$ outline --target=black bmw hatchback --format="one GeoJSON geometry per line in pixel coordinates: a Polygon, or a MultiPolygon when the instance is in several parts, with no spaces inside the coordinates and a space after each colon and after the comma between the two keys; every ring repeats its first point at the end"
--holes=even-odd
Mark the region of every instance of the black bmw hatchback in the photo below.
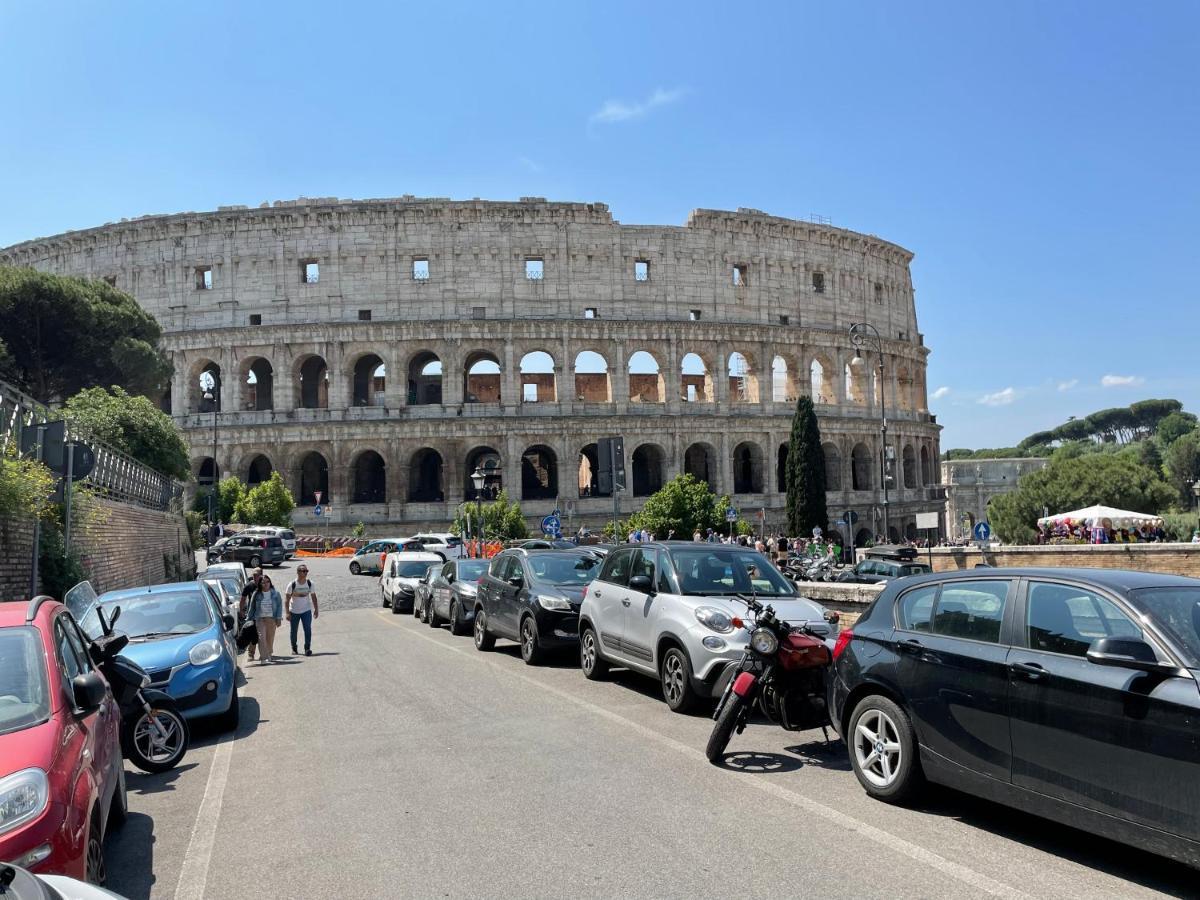
{"type": "Polygon", "coordinates": [[[835,648],[830,713],[848,747],[854,772],[869,795],[892,803],[912,799],[927,779],[1200,867],[1200,580],[1117,570],[1081,569],[989,569],[911,577],[890,584],[852,629],[842,630],[835,648]]]}

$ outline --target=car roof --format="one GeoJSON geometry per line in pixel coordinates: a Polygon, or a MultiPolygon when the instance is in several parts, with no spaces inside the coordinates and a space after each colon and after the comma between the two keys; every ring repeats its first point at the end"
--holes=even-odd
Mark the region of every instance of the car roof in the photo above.
{"type": "Polygon", "coordinates": [[[175,593],[179,593],[189,590],[203,593],[205,589],[198,580],[189,582],[178,582],[136,587],[105,592],[98,597],[98,602],[108,602],[114,600],[143,596],[175,593]]]}
{"type": "Polygon", "coordinates": [[[436,553],[429,551],[392,551],[387,554],[386,559],[388,560],[430,562],[440,562],[444,561],[441,556],[436,553]]]}
{"type": "MultiPolygon", "coordinates": [[[[26,625],[26,618],[30,604],[29,601],[19,600],[0,602],[0,627],[21,626],[26,625]]],[[[43,608],[48,608],[50,604],[43,602],[43,608]]],[[[42,614],[39,609],[39,618],[42,614]]]]}
{"type": "Polygon", "coordinates": [[[971,578],[982,579],[1001,577],[1028,577],[1061,579],[1087,582],[1116,590],[1129,590],[1151,587],[1187,587],[1200,588],[1200,579],[1175,575],[1120,569],[1073,567],[985,567],[976,569],[954,570],[909,576],[897,583],[907,589],[915,585],[951,579],[971,578]]]}

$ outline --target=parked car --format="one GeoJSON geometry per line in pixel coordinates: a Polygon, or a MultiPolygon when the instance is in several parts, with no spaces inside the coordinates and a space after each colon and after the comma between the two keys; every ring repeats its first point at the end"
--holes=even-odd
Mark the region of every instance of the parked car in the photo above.
{"type": "Polygon", "coordinates": [[[890,545],[882,545],[867,549],[866,558],[836,575],[836,581],[843,583],[876,584],[910,576],[930,573],[932,569],[929,565],[916,561],[917,552],[915,548],[890,545]]]}
{"type": "Polygon", "coordinates": [[[120,715],[110,690],[90,659],[86,638],[64,605],[40,596],[29,602],[0,602],[0,858],[39,874],[59,874],[103,884],[105,877],[103,842],[109,824],[122,821],[128,811],[119,731],[120,715]]]}
{"type": "Polygon", "coordinates": [[[397,551],[388,554],[380,578],[380,584],[383,606],[419,614],[421,607],[415,603],[417,584],[427,573],[431,565],[443,563],[441,557],[435,553],[419,550],[415,551],[397,551]]]}
{"type": "Polygon", "coordinates": [[[464,543],[459,536],[447,533],[424,533],[416,535],[415,539],[421,541],[425,550],[438,553],[445,559],[459,558],[464,555],[464,543]]]}
{"type": "Polygon", "coordinates": [[[851,630],[843,631],[836,644],[831,714],[836,728],[845,737],[854,771],[867,794],[890,803],[918,796],[923,781],[933,781],[1200,867],[1200,809],[1195,792],[1200,776],[1200,580],[1120,570],[995,568],[914,577],[891,583],[851,630]]]}
{"type": "Polygon", "coordinates": [[[286,554],[286,559],[294,558],[297,548],[296,532],[290,528],[271,526],[254,526],[238,533],[242,536],[254,536],[277,537],[282,541],[286,554]]]}
{"type": "MultiPolygon", "coordinates": [[[[129,636],[129,643],[121,653],[148,671],[151,687],[164,691],[176,702],[185,719],[216,718],[223,729],[234,729],[240,720],[237,682],[236,617],[225,613],[212,589],[199,581],[155,585],[108,592],[100,596],[95,603],[103,608],[107,619],[118,606],[122,613],[114,629],[129,636]]],[[[81,626],[89,636],[99,636],[101,627],[94,610],[82,615],[81,626]]]]}
{"type": "Polygon", "coordinates": [[[581,665],[586,678],[602,678],[613,664],[659,679],[667,705],[674,711],[689,711],[705,698],[719,697],[741,658],[750,635],[733,624],[733,618],[745,615],[746,607],[730,597],[741,593],[773,606],[778,617],[794,625],[807,624],[818,634],[826,637],[833,631],[824,608],[798,594],[795,586],[761,554],[746,547],[705,543],[659,542],[619,546],[607,554],[596,580],[589,586],[580,612],[579,627],[581,665]]]}
{"type": "MultiPolygon", "coordinates": [[[[415,584],[413,615],[422,621],[430,624],[434,627],[440,627],[440,621],[435,621],[430,619],[431,609],[432,583],[444,562],[440,559],[436,562],[426,564],[425,570],[415,584]]],[[[399,612],[393,605],[393,612],[399,612]]]]}
{"type": "Polygon", "coordinates": [[[563,539],[537,538],[519,541],[512,545],[512,548],[529,550],[540,549],[563,549],[572,550],[577,548],[577,544],[572,541],[563,539]]]}
{"type": "Polygon", "coordinates": [[[225,539],[220,551],[220,560],[224,562],[239,562],[252,569],[264,565],[281,566],[287,557],[281,538],[272,536],[239,534],[231,538],[225,539]]]}
{"type": "Polygon", "coordinates": [[[508,549],[493,557],[488,570],[480,579],[475,603],[474,634],[477,650],[490,650],[498,636],[520,642],[522,657],[527,664],[539,664],[549,650],[575,646],[578,641],[578,615],[585,588],[596,575],[601,561],[593,554],[578,550],[540,550],[508,549]]]}
{"type": "Polygon", "coordinates": [[[349,564],[350,574],[379,574],[383,572],[384,562],[388,554],[398,552],[424,552],[424,545],[416,538],[391,538],[372,540],[357,551],[349,564]]]}
{"type": "Polygon", "coordinates": [[[235,578],[237,582],[237,588],[233,593],[239,596],[249,579],[244,565],[238,561],[228,563],[211,563],[206,568],[203,575],[210,576],[225,577],[229,575],[235,578]]]}
{"type": "Polygon", "coordinates": [[[438,625],[442,621],[448,622],[452,635],[468,634],[475,615],[478,582],[488,570],[489,561],[484,559],[460,559],[448,561],[440,569],[432,584],[430,615],[438,625]]]}
{"type": "Polygon", "coordinates": [[[0,884],[6,885],[4,896],[5,900],[123,900],[119,895],[87,882],[61,875],[37,875],[26,869],[7,863],[0,862],[0,884]]]}
{"type": "Polygon", "coordinates": [[[229,614],[237,616],[240,603],[240,591],[236,591],[236,577],[219,573],[215,575],[205,573],[200,576],[199,580],[213,589],[216,593],[223,614],[229,614]]]}

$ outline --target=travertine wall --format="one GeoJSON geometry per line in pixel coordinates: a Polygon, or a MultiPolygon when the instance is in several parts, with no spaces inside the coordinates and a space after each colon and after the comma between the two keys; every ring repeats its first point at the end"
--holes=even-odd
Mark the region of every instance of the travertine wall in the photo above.
{"type": "Polygon", "coordinates": [[[974,523],[988,519],[987,505],[992,498],[1015,490],[1021,477],[1047,466],[1049,459],[1031,457],[1002,459],[974,459],[943,461],[941,465],[942,482],[946,491],[946,515],[944,525],[946,535],[952,538],[970,537],[974,523]]]}
{"type": "MultiPolygon", "coordinates": [[[[1127,569],[1200,578],[1200,545],[1168,543],[1117,545],[1067,545],[1002,547],[981,551],[976,548],[937,548],[932,551],[932,564],[935,571],[971,569],[981,562],[991,566],[1064,567],[1086,567],[1127,569]]],[[[928,554],[922,551],[920,558],[923,562],[928,554]]]]}

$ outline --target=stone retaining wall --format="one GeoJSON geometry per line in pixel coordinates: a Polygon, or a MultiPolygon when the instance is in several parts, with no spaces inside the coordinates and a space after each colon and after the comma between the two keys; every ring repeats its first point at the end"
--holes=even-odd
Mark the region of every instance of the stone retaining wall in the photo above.
{"type": "MultiPolygon", "coordinates": [[[[975,547],[936,548],[932,552],[932,564],[935,571],[949,571],[970,569],[981,563],[996,567],[1004,566],[1120,568],[1200,578],[1200,544],[1174,543],[1151,543],[1147,544],[1022,546],[988,548],[982,551],[975,547]]],[[[919,557],[922,562],[928,560],[928,551],[922,551],[919,557]]]]}
{"type": "Polygon", "coordinates": [[[799,588],[802,595],[819,603],[828,609],[838,611],[841,617],[841,626],[846,627],[853,625],[868,606],[883,590],[884,585],[868,585],[813,582],[800,584],[799,588]]]}

